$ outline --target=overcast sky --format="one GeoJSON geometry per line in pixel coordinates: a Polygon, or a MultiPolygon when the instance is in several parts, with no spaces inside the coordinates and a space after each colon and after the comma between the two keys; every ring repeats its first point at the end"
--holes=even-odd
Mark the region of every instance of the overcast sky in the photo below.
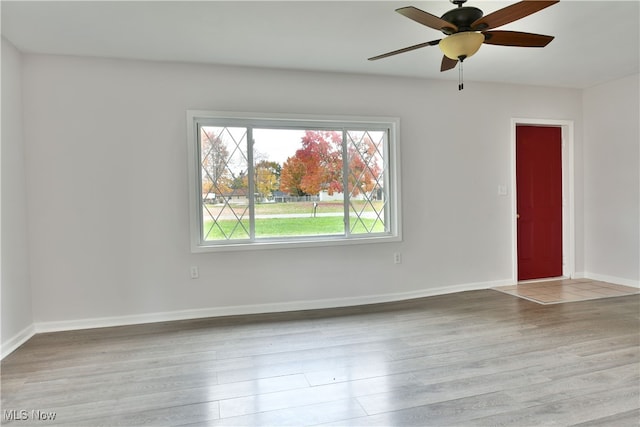
{"type": "Polygon", "coordinates": [[[259,159],[262,155],[266,155],[267,160],[277,162],[281,165],[285,162],[287,158],[293,156],[298,149],[302,148],[301,139],[305,135],[305,130],[273,129],[253,129],[254,147],[254,157],[259,159]]]}

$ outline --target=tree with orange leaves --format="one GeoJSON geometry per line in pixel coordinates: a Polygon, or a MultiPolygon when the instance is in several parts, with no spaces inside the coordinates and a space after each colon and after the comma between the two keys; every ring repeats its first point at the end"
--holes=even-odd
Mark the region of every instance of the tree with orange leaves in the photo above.
{"type": "MultiPolygon", "coordinates": [[[[316,195],[322,191],[326,191],[330,194],[344,192],[342,141],[342,133],[335,131],[306,131],[302,139],[302,148],[297,150],[294,156],[288,158],[282,168],[281,183],[280,190],[293,195],[316,195]]],[[[367,194],[374,190],[380,178],[381,169],[379,163],[380,155],[370,137],[366,134],[356,140],[349,139],[348,149],[349,175],[347,180],[349,194],[356,196],[362,193],[367,194]]]]}
{"type": "Polygon", "coordinates": [[[294,156],[287,159],[281,169],[280,184],[280,191],[295,196],[302,196],[307,195],[301,187],[301,181],[306,172],[305,165],[298,157],[294,156]]]}
{"type": "Polygon", "coordinates": [[[342,140],[341,133],[334,131],[306,131],[301,141],[303,147],[296,151],[295,155],[287,159],[282,168],[281,185],[281,190],[290,194],[301,195],[317,195],[320,191],[327,190],[330,194],[342,191],[342,140]]]}

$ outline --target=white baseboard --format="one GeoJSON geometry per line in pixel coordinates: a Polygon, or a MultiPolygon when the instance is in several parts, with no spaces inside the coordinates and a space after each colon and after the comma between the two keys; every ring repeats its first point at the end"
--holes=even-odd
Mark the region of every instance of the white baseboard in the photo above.
{"type": "Polygon", "coordinates": [[[502,280],[498,281],[472,283],[407,292],[365,296],[304,301],[220,307],[175,311],[111,317],[91,318],[65,321],[39,322],[35,323],[35,333],[41,333],[128,325],[225,316],[269,313],[334,308],[408,300],[418,298],[474,290],[488,289],[497,286],[513,284],[511,280],[502,280]]]}
{"type": "MultiPolygon", "coordinates": [[[[207,308],[120,316],[46,322],[37,322],[29,326],[2,344],[1,353],[2,359],[14,351],[37,333],[64,331],[129,325],[213,317],[308,310],[334,308],[400,301],[432,296],[468,291],[486,289],[514,284],[511,278],[497,281],[470,283],[434,288],[424,289],[416,291],[365,296],[303,301],[207,308]]],[[[575,273],[574,278],[584,278],[640,288],[640,281],[586,272],[575,273]]]]}
{"type": "Polygon", "coordinates": [[[3,359],[10,354],[27,341],[34,336],[36,332],[34,324],[28,326],[5,342],[2,342],[1,347],[1,353],[0,360],[3,359]]]}
{"type": "Polygon", "coordinates": [[[640,281],[612,276],[599,274],[588,272],[581,272],[574,275],[575,278],[583,278],[600,281],[631,287],[640,288],[640,281]]]}

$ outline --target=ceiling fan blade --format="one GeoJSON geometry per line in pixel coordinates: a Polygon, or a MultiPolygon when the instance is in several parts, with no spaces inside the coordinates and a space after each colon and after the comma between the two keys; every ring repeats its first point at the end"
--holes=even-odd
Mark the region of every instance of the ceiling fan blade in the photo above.
{"type": "Polygon", "coordinates": [[[441,72],[449,70],[455,68],[458,62],[458,60],[451,59],[446,56],[443,56],[440,72],[441,70],[441,72]]]}
{"type": "Polygon", "coordinates": [[[434,15],[412,6],[396,9],[396,12],[421,24],[440,31],[446,28],[451,30],[456,33],[458,29],[456,25],[446,21],[434,15]]]}
{"type": "Polygon", "coordinates": [[[369,58],[367,59],[370,61],[376,60],[402,53],[407,52],[421,48],[429,46],[438,45],[440,39],[423,43],[400,49],[369,58]]]}
{"type": "Polygon", "coordinates": [[[543,35],[523,32],[509,31],[488,31],[483,33],[485,36],[484,44],[524,47],[544,47],[551,42],[554,38],[553,36],[543,35]]]}
{"type": "Polygon", "coordinates": [[[559,0],[544,1],[540,0],[524,0],[519,2],[498,10],[477,20],[471,24],[471,28],[477,31],[482,31],[498,27],[520,19],[537,12],[543,9],[559,2],[559,0]]]}

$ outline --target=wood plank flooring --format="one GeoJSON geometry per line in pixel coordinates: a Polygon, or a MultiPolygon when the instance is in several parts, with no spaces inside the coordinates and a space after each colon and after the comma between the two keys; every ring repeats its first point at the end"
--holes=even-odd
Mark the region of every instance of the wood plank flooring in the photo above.
{"type": "Polygon", "coordinates": [[[568,279],[548,280],[525,282],[514,285],[497,287],[492,289],[523,298],[542,304],[554,304],[622,296],[636,294],[640,294],[640,289],[605,282],[581,278],[583,279],[568,279]]]}
{"type": "Polygon", "coordinates": [[[292,426],[315,425],[338,426],[537,426],[541,425],[636,426],[640,425],[640,295],[545,306],[489,289],[385,304],[338,309],[195,320],[45,334],[38,334],[1,362],[2,423],[7,425],[122,426],[292,426]]]}

